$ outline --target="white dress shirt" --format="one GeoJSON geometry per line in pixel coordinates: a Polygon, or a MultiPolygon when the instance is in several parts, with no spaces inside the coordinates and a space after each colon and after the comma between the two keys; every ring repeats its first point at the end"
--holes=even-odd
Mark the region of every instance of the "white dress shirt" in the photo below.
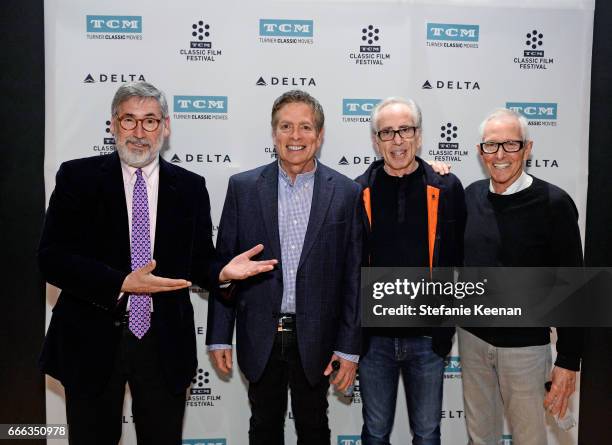
{"type": "MultiPolygon", "coordinates": [[[[523,170],[521,174],[501,195],[508,195],[513,194],[528,188],[533,182],[533,177],[529,175],[523,170]]],[[[489,189],[492,193],[496,193],[493,187],[493,182],[491,179],[489,189]]]]}

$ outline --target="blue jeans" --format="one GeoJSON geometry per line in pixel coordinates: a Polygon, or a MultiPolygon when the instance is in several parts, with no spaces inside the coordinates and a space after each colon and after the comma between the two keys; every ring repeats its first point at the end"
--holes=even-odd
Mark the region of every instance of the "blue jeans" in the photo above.
{"type": "Polygon", "coordinates": [[[440,428],[444,363],[443,359],[432,350],[432,339],[428,337],[419,337],[397,338],[371,336],[369,348],[359,364],[360,387],[364,423],[361,436],[363,445],[383,445],[390,444],[389,440],[394,421],[399,374],[402,371],[410,426],[413,434],[412,445],[440,445],[440,428]]]}

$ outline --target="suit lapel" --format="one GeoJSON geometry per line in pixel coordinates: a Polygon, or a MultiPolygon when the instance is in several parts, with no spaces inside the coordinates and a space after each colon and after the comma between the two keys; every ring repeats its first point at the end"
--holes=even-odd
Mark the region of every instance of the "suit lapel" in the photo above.
{"type": "Polygon", "coordinates": [[[302,266],[310,251],[324,222],[330,204],[333,196],[335,184],[332,176],[327,174],[323,165],[319,161],[317,169],[315,173],[313,196],[308,225],[305,237],[298,268],[302,266]]]}
{"type": "Polygon", "coordinates": [[[108,240],[112,243],[115,254],[116,263],[126,270],[130,270],[130,258],[131,252],[129,232],[129,225],[122,171],[118,154],[115,152],[106,159],[101,168],[101,187],[102,191],[101,198],[104,204],[103,208],[109,217],[110,224],[108,240]]]}
{"type": "Polygon", "coordinates": [[[177,199],[176,178],[176,174],[169,163],[159,156],[159,180],[157,210],[154,249],[153,254],[154,258],[158,258],[163,255],[168,246],[164,246],[164,240],[172,242],[172,236],[168,234],[172,233],[172,223],[180,216],[175,213],[177,199]]]}
{"type": "Polygon", "coordinates": [[[257,181],[257,188],[262,216],[268,240],[272,244],[264,247],[270,250],[270,258],[281,259],[281,253],[278,220],[278,166],[276,162],[267,166],[263,171],[257,181]]]}

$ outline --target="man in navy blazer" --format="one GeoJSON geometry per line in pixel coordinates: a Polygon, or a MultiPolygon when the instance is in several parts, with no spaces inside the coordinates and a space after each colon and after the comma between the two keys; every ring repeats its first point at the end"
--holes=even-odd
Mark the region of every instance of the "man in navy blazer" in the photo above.
{"type": "Polygon", "coordinates": [[[360,346],[359,284],[362,240],[360,186],[316,160],[315,155],[322,143],[324,118],[322,107],[315,98],[301,90],[286,92],[276,100],[272,109],[272,134],[279,161],[230,177],[217,242],[219,280],[230,285],[231,300],[218,295],[209,302],[207,341],[212,361],[221,372],[228,373],[232,367],[231,343],[235,324],[238,364],[249,382],[249,399],[251,407],[249,444],[282,444],[287,400],[287,386],[291,391],[292,407],[299,444],[330,444],[327,414],[327,393],[333,360],[341,366],[330,382],[343,392],[354,380],[360,346]],[[254,245],[262,261],[279,261],[275,270],[252,277],[238,269],[239,260],[227,261],[254,245]]]}
{"type": "Polygon", "coordinates": [[[209,199],[204,178],[165,161],[158,154],[170,131],[168,105],[162,92],[144,81],[120,86],[112,103],[112,130],[116,140],[117,152],[109,155],[74,160],[63,163],[57,175],[55,189],[51,197],[39,250],[40,267],[47,281],[62,289],[53,313],[40,360],[44,372],[60,380],[65,387],[67,416],[71,444],[117,444],[121,435],[123,400],[127,380],[133,399],[132,410],[139,444],[180,444],[186,389],[195,373],[197,364],[193,311],[188,290],[192,281],[203,287],[209,287],[210,263],[214,254],[209,199]],[[148,328],[140,339],[131,331],[129,313],[134,311],[136,294],[148,294],[148,328]],[[134,232],[144,235],[151,254],[141,267],[134,268],[134,232]],[[147,230],[131,225],[135,218],[133,204],[142,199],[148,202],[147,216],[143,220],[147,230]],[[146,188],[146,196],[133,194],[136,187],[146,188]]]}

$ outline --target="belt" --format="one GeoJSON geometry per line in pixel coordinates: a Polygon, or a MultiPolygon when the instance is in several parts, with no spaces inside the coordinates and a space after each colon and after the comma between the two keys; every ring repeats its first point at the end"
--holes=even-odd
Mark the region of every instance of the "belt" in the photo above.
{"type": "Polygon", "coordinates": [[[278,320],[277,328],[277,332],[291,332],[295,331],[295,314],[281,314],[278,320]]]}

